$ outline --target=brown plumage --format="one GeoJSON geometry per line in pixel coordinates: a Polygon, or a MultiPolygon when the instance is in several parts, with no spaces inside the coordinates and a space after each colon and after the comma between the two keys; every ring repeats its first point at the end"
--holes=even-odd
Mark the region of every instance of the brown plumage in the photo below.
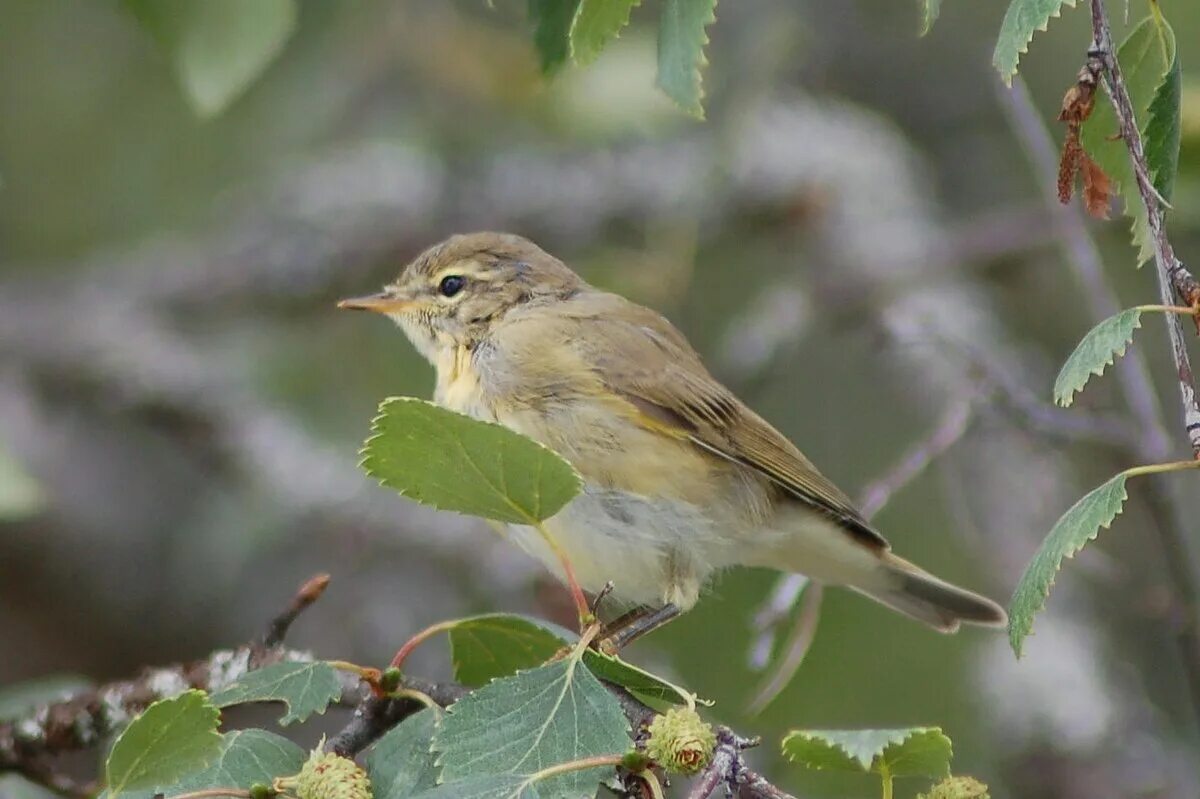
{"type": "MultiPolygon", "coordinates": [[[[940,580],[892,554],[886,540],[855,509],[852,502],[789,441],[712,376],[682,334],[658,313],[587,284],[559,261],[525,239],[508,234],[479,233],[453,237],[417,257],[383,293],[342,304],[389,314],[437,369],[436,401],[461,412],[500,423],[539,440],[567,458],[585,479],[585,491],[547,524],[572,561],[584,588],[595,591],[612,579],[618,594],[633,604],[691,608],[712,571],[735,564],[801,571],[818,580],[848,586],[943,631],[954,631],[961,622],[1003,624],[1004,612],[991,601],[940,580]]],[[[559,565],[540,538],[525,528],[513,527],[513,538],[558,574],[559,565]]]]}

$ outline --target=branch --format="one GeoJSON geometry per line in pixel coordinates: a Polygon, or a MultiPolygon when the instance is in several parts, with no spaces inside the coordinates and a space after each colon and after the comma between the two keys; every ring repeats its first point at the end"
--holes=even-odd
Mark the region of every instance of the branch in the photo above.
{"type": "MultiPolygon", "coordinates": [[[[287,609],[271,622],[263,641],[214,652],[200,660],[145,670],[134,679],[109,683],[35,709],[25,717],[0,722],[0,773],[14,772],[60,793],[77,794],[90,792],[87,786],[81,786],[54,771],[50,760],[61,754],[90,748],[109,738],[152,703],[190,689],[199,689],[211,693],[222,689],[251,670],[282,662],[312,662],[313,653],[284,648],[281,641],[292,621],[319,597],[330,579],[323,574],[310,579],[298,592],[287,609]]],[[[346,679],[342,701],[354,702],[358,691],[357,680],[346,679]]]]}
{"type": "MultiPolygon", "coordinates": [[[[398,724],[424,707],[421,703],[411,699],[382,697],[369,694],[359,702],[352,719],[346,726],[327,741],[325,749],[345,757],[353,757],[364,750],[398,724]]],[[[406,675],[401,680],[401,687],[418,691],[428,696],[441,707],[449,706],[468,693],[469,689],[456,683],[434,683],[406,675]]]]}
{"type": "Polygon", "coordinates": [[[914,444],[888,472],[865,487],[861,494],[859,508],[864,518],[870,519],[883,509],[893,495],[922,474],[931,463],[944,454],[966,434],[973,414],[974,397],[968,397],[950,404],[937,425],[925,439],[914,444]]]}
{"type": "MultiPolygon", "coordinates": [[[[111,683],[38,708],[21,718],[0,722],[0,775],[10,771],[59,793],[76,796],[90,795],[96,790],[94,785],[83,785],[54,770],[51,759],[60,754],[92,748],[121,730],[129,721],[154,702],[193,688],[215,693],[254,669],[280,662],[312,662],[312,653],[283,648],[282,641],[293,621],[322,594],[329,583],[329,575],[320,573],[304,583],[286,609],[270,622],[262,641],[212,653],[202,660],[146,670],[136,679],[111,683]]],[[[324,745],[327,750],[349,758],[362,752],[398,724],[425,706],[414,699],[365,693],[358,677],[340,671],[345,680],[340,705],[356,706],[352,719],[324,745]]],[[[740,751],[758,743],[720,726],[713,760],[701,781],[713,780],[706,793],[693,795],[706,797],[721,780],[738,791],[741,799],[795,799],[744,765],[740,751]]],[[[405,674],[397,687],[425,695],[440,707],[448,707],[471,691],[457,682],[436,682],[405,674]]],[[[605,682],[629,721],[636,736],[646,728],[657,713],[620,686],[605,682]]]]}
{"type": "MultiPolygon", "coordinates": [[[[1158,475],[1147,482],[1146,503],[1153,519],[1172,589],[1172,603],[1180,620],[1173,624],[1183,671],[1189,684],[1194,711],[1200,716],[1200,567],[1188,537],[1190,526],[1185,508],[1165,478],[1158,475]]],[[[1043,180],[1046,208],[1056,219],[1066,263],[1074,273],[1094,322],[1121,311],[1119,300],[1106,278],[1102,258],[1077,206],[1060,204],[1052,184],[1043,180]]],[[[1118,385],[1139,433],[1127,444],[1127,456],[1143,463],[1156,463],[1170,459],[1171,443],[1143,349],[1133,348],[1114,366],[1118,385]]],[[[1053,175],[1057,169],[1055,146],[1023,82],[1018,77],[1010,90],[998,89],[999,100],[1037,175],[1053,175]]],[[[1182,334],[1177,317],[1167,319],[1174,347],[1175,333],[1182,334]]]]}
{"type": "Polygon", "coordinates": [[[711,760],[689,792],[686,799],[707,799],[723,784],[731,796],[734,790],[741,799],[796,799],[788,794],[770,783],[760,775],[746,768],[742,756],[744,750],[758,745],[761,739],[741,737],[727,727],[717,727],[717,743],[711,760]]]}
{"type": "Polygon", "coordinates": [[[266,647],[273,647],[281,645],[291,626],[301,613],[319,599],[329,585],[331,578],[328,573],[319,573],[310,579],[300,588],[287,608],[271,621],[263,638],[262,645],[266,647]]]}
{"type": "MultiPolygon", "coordinates": [[[[1177,258],[1166,234],[1162,199],[1153,184],[1145,156],[1142,140],[1126,85],[1112,44],[1110,28],[1103,0],[1091,0],[1093,36],[1093,54],[1102,61],[1105,71],[1105,84],[1110,96],[1119,122],[1121,135],[1129,152],[1142,202],[1146,210],[1149,227],[1154,244],[1154,255],[1163,304],[1174,304],[1173,291],[1184,304],[1193,307],[1200,305],[1200,284],[1177,258]]],[[[1200,404],[1197,399],[1194,378],[1183,336],[1182,323],[1178,316],[1168,315],[1167,322],[1173,356],[1177,371],[1186,432],[1194,457],[1200,458],[1200,404]]]]}

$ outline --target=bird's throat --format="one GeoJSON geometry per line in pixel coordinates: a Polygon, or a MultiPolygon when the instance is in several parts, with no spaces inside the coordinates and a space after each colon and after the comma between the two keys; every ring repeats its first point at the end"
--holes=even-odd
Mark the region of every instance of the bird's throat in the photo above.
{"type": "Polygon", "coordinates": [[[434,363],[437,375],[435,399],[440,405],[473,417],[495,422],[495,415],[486,404],[472,357],[472,348],[464,345],[442,348],[434,363]]]}

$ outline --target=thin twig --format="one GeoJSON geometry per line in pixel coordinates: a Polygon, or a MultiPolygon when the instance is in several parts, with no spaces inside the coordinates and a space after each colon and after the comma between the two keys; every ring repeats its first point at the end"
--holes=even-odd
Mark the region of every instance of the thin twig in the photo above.
{"type": "Polygon", "coordinates": [[[717,743],[711,760],[693,785],[686,799],[708,799],[719,786],[725,785],[728,792],[738,791],[738,795],[746,799],[795,799],[745,767],[742,755],[743,751],[758,745],[761,739],[741,737],[727,727],[721,726],[716,729],[717,743]]]}
{"type": "Polygon", "coordinates": [[[864,488],[862,492],[859,507],[864,518],[871,519],[886,505],[894,493],[906,486],[922,473],[932,462],[945,453],[966,434],[972,415],[974,397],[968,397],[952,403],[931,433],[923,440],[912,446],[888,472],[864,488]]]}
{"type": "Polygon", "coordinates": [[[326,573],[319,573],[308,580],[297,592],[289,606],[271,621],[263,638],[263,647],[275,647],[282,643],[293,622],[297,619],[300,614],[321,597],[331,581],[331,576],[326,573]]]}
{"type": "MultiPolygon", "coordinates": [[[[351,720],[346,726],[327,741],[325,749],[345,757],[352,757],[365,749],[405,719],[426,708],[423,703],[408,697],[380,697],[368,692],[360,701],[351,720]]],[[[468,693],[468,688],[452,682],[436,683],[405,674],[401,681],[401,688],[420,692],[442,707],[449,706],[468,693]]]]}
{"type": "Polygon", "coordinates": [[[812,582],[805,589],[792,631],[784,645],[777,667],[763,680],[747,706],[747,713],[758,714],[786,688],[792,677],[802,664],[815,637],[819,621],[825,587],[819,583],[812,582]]]}
{"type": "MultiPolygon", "coordinates": [[[[1044,437],[1069,441],[1095,443],[1127,451],[1137,446],[1142,438],[1141,429],[1121,414],[1109,414],[1058,408],[1042,400],[1024,383],[1014,378],[986,348],[969,347],[959,342],[965,349],[971,368],[978,371],[997,409],[1010,413],[1019,425],[1044,437]]],[[[1162,430],[1162,437],[1165,445],[1166,433],[1162,430]]]]}
{"type": "MultiPolygon", "coordinates": [[[[1080,293],[1092,319],[1098,321],[1116,314],[1123,308],[1106,278],[1101,255],[1077,207],[1059,203],[1053,184],[1048,180],[1040,180],[1047,210],[1055,221],[1066,261],[1083,289],[1080,293]]],[[[1167,459],[1170,447],[1169,436],[1162,418],[1152,379],[1145,358],[1134,349],[1116,364],[1114,371],[1125,400],[1137,421],[1141,445],[1158,460],[1167,459]]],[[[1018,75],[1010,92],[997,82],[998,96],[1012,128],[1023,147],[1037,175],[1053,175],[1057,169],[1055,146],[1022,80],[1018,75]]]]}
{"type": "MultiPolygon", "coordinates": [[[[1181,618],[1175,627],[1182,668],[1187,678],[1195,712],[1200,718],[1200,579],[1200,566],[1188,536],[1189,525],[1184,508],[1166,478],[1150,478],[1142,495],[1151,514],[1169,576],[1175,605],[1181,618]]],[[[1041,181],[1048,213],[1056,219],[1065,259],[1081,287],[1080,295],[1095,322],[1120,312],[1121,304],[1106,278],[1102,258],[1076,205],[1061,206],[1050,180],[1041,181]]],[[[1139,431],[1127,448],[1127,457],[1145,463],[1157,463],[1170,459],[1171,443],[1144,353],[1134,347],[1114,367],[1119,389],[1139,431]]],[[[1000,102],[1037,175],[1054,175],[1057,168],[1055,146],[1023,82],[1017,77],[1011,91],[998,88],[1000,102]]],[[[1173,314],[1166,320],[1169,325],[1179,322],[1173,314]]]]}
{"type": "MultiPolygon", "coordinates": [[[[1121,135],[1129,152],[1154,246],[1154,255],[1163,304],[1173,305],[1176,297],[1188,306],[1200,305],[1200,285],[1178,259],[1166,233],[1162,200],[1152,181],[1134,111],[1111,38],[1110,28],[1103,0],[1092,0],[1093,52],[1103,61],[1105,68],[1105,82],[1119,122],[1121,135]]],[[[1194,457],[1200,458],[1200,405],[1197,398],[1194,378],[1184,340],[1181,320],[1175,315],[1166,318],[1179,384],[1186,432],[1194,457]]]]}
{"type": "Polygon", "coordinates": [[[796,797],[780,789],[772,784],[761,775],[751,769],[743,769],[739,777],[738,795],[739,799],[797,799],[796,797]]]}
{"type": "MultiPolygon", "coordinates": [[[[977,394],[952,402],[932,431],[924,438],[910,447],[884,475],[869,484],[863,491],[859,505],[865,518],[869,520],[884,507],[892,495],[910,483],[965,435],[970,423],[977,394]]],[[[753,665],[766,664],[778,633],[778,626],[789,616],[797,601],[806,595],[807,577],[797,574],[785,574],[778,578],[772,591],[755,616],[754,624],[759,632],[752,650],[753,665]]],[[[757,690],[751,705],[760,709],[772,700],[787,684],[800,664],[815,631],[816,619],[802,612],[790,637],[792,644],[773,672],[757,690]]]]}

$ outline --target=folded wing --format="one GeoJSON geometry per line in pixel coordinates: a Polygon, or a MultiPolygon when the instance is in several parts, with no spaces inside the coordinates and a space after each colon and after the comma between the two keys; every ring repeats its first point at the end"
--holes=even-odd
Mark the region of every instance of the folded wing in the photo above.
{"type": "Polygon", "coordinates": [[[586,333],[574,343],[583,358],[614,393],[627,399],[646,420],[647,425],[685,438],[714,455],[754,470],[782,489],[785,495],[831,517],[863,543],[878,549],[888,549],[887,541],[863,519],[848,497],[819,472],[794,445],[711,376],[685,338],[660,315],[614,295],[598,293],[579,305],[575,313],[586,318],[586,333]]]}

